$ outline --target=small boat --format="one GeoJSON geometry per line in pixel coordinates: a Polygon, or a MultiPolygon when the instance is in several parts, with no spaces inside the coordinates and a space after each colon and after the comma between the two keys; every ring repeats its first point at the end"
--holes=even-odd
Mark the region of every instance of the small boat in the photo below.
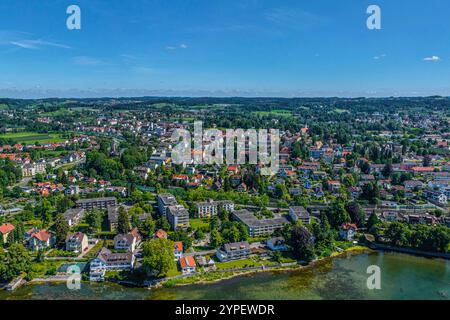
{"type": "Polygon", "coordinates": [[[448,298],[448,294],[444,291],[441,290],[436,292],[443,298],[448,298]]]}

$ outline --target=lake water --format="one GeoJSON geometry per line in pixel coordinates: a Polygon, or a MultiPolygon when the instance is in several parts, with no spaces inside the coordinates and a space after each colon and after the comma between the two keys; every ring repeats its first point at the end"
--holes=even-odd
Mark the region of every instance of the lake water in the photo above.
{"type": "Polygon", "coordinates": [[[200,284],[158,289],[128,288],[113,284],[94,284],[82,283],[80,290],[68,290],[65,284],[41,284],[25,286],[12,293],[0,292],[0,299],[174,299],[178,300],[219,299],[330,299],[450,299],[450,261],[426,258],[397,253],[379,252],[374,252],[355,255],[351,254],[322,261],[314,266],[294,271],[260,273],[238,277],[209,284],[200,284]],[[381,270],[381,290],[369,290],[366,285],[368,276],[366,270],[369,265],[378,265],[381,270]]]}

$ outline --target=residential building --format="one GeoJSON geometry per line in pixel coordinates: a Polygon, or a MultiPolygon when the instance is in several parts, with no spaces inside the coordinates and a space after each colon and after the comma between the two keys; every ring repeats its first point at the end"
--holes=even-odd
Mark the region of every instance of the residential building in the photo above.
{"type": "Polygon", "coordinates": [[[175,197],[171,194],[168,193],[158,194],[157,204],[158,202],[158,208],[161,215],[166,216],[167,214],[167,208],[170,206],[174,206],[178,205],[178,203],[175,197]]]}
{"type": "Polygon", "coordinates": [[[189,225],[189,213],[187,209],[183,206],[181,205],[176,205],[174,206],[169,206],[166,211],[166,215],[169,222],[173,230],[182,229],[186,229],[189,225]]]}
{"type": "Polygon", "coordinates": [[[3,238],[3,243],[6,243],[9,235],[15,228],[11,223],[4,223],[0,225],[0,236],[4,237],[3,238]]]}
{"type": "Polygon", "coordinates": [[[177,261],[181,259],[183,255],[183,243],[180,241],[178,241],[174,243],[174,250],[175,260],[177,261]]]}
{"type": "Polygon", "coordinates": [[[244,242],[228,243],[223,246],[223,250],[217,250],[216,255],[219,260],[223,262],[231,260],[243,259],[248,257],[251,254],[249,242],[245,241],[244,242]]]}
{"type": "Polygon", "coordinates": [[[98,209],[106,209],[110,206],[116,206],[117,204],[117,199],[114,197],[104,197],[100,198],[82,199],[81,199],[76,202],[76,206],[80,208],[89,209],[87,210],[98,209]]]}
{"type": "Polygon", "coordinates": [[[111,231],[113,231],[113,232],[117,230],[118,224],[119,209],[122,207],[127,213],[129,208],[130,207],[124,206],[120,206],[116,205],[114,206],[109,206],[107,209],[107,214],[109,226],[111,231]]]}
{"type": "Polygon", "coordinates": [[[132,270],[134,265],[135,259],[134,255],[130,252],[118,253],[113,253],[108,249],[103,247],[98,253],[94,259],[90,263],[90,281],[103,281],[105,276],[105,272],[111,270],[119,271],[126,270],[132,270]]]}
{"type": "Polygon", "coordinates": [[[80,223],[84,216],[85,212],[86,211],[82,208],[71,208],[73,209],[68,209],[63,215],[65,220],[68,224],[71,227],[76,225],[80,223]]]}
{"type": "Polygon", "coordinates": [[[295,221],[299,220],[304,224],[302,225],[306,225],[310,224],[311,218],[309,213],[304,207],[300,206],[291,206],[293,207],[289,207],[289,216],[293,222],[297,222],[295,221]]]}
{"type": "Polygon", "coordinates": [[[191,256],[183,256],[179,261],[182,274],[191,274],[196,272],[196,264],[194,258],[191,256]]]}
{"type": "Polygon", "coordinates": [[[139,243],[141,238],[138,232],[137,228],[135,228],[127,234],[119,234],[114,237],[114,249],[117,250],[127,251],[134,252],[139,243]]]}
{"type": "Polygon", "coordinates": [[[266,219],[260,219],[256,218],[254,214],[249,211],[245,209],[241,209],[243,210],[234,211],[233,215],[235,219],[244,223],[247,228],[248,232],[251,237],[257,237],[259,236],[273,233],[275,230],[282,229],[285,224],[288,223],[287,219],[283,217],[278,217],[266,219]]]}
{"type": "Polygon", "coordinates": [[[275,237],[267,240],[267,244],[266,242],[268,248],[273,251],[286,251],[287,249],[287,247],[285,239],[282,237],[275,237]]]}
{"type": "Polygon", "coordinates": [[[42,250],[43,249],[47,249],[53,246],[55,242],[55,236],[53,235],[48,231],[44,229],[31,233],[28,240],[27,239],[27,244],[28,248],[34,251],[42,250]]]}
{"type": "Polygon", "coordinates": [[[66,251],[68,251],[78,253],[82,253],[88,249],[89,242],[88,239],[87,235],[81,232],[76,232],[78,233],[68,234],[68,235],[66,239],[66,251]]]}
{"type": "Polygon", "coordinates": [[[210,200],[206,202],[198,202],[196,203],[197,211],[197,216],[201,218],[207,218],[218,215],[219,207],[220,207],[229,212],[230,212],[234,211],[234,207],[235,207],[233,202],[228,200],[220,201],[216,201],[210,200]]]}
{"type": "Polygon", "coordinates": [[[348,223],[344,223],[340,228],[339,233],[341,238],[348,241],[352,241],[354,238],[358,229],[357,228],[355,224],[348,223]]]}
{"type": "Polygon", "coordinates": [[[167,239],[168,235],[167,236],[167,232],[162,229],[160,229],[156,231],[153,237],[156,239],[167,239]]]}

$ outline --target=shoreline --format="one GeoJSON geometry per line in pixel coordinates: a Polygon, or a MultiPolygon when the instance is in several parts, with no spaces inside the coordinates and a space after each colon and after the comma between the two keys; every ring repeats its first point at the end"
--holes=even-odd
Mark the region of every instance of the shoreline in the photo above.
{"type": "MultiPolygon", "coordinates": [[[[248,276],[259,273],[268,272],[272,272],[277,273],[297,271],[313,267],[318,264],[330,259],[342,257],[349,254],[356,255],[367,253],[383,252],[387,251],[380,248],[375,248],[363,245],[358,245],[339,251],[334,251],[329,257],[322,257],[312,261],[307,264],[301,264],[298,260],[296,264],[272,267],[268,266],[264,268],[251,270],[213,271],[204,273],[194,274],[186,277],[175,279],[169,279],[163,280],[154,284],[147,285],[127,282],[126,285],[118,281],[105,281],[104,284],[112,284],[121,286],[125,288],[129,287],[146,289],[148,290],[161,288],[180,287],[199,284],[198,285],[212,284],[242,276],[248,276]],[[213,275],[209,280],[208,275],[213,275]],[[200,278],[195,281],[196,276],[200,278]]],[[[26,282],[23,286],[46,284],[54,284],[66,282],[67,278],[60,277],[62,278],[51,278],[47,279],[41,278],[33,279],[26,282]]],[[[409,252],[392,251],[395,252],[416,256],[422,256],[409,252]]],[[[87,284],[91,284],[91,282],[82,280],[81,282],[87,284]]]]}
{"type": "MultiPolygon", "coordinates": [[[[374,250],[369,247],[359,245],[344,250],[340,252],[333,252],[329,257],[322,257],[310,262],[305,265],[298,262],[292,265],[272,267],[273,268],[267,267],[263,269],[235,271],[213,271],[206,273],[194,274],[185,278],[175,279],[167,279],[152,285],[134,284],[128,282],[127,286],[119,281],[106,281],[102,283],[119,285],[125,288],[128,287],[141,288],[150,290],[165,287],[188,286],[198,284],[209,284],[232,279],[241,276],[250,275],[263,272],[282,272],[300,270],[305,268],[312,267],[317,263],[323,262],[327,259],[331,259],[337,257],[350,253],[357,254],[361,254],[369,252],[375,252],[378,250],[374,250]],[[196,281],[190,281],[182,282],[186,279],[191,279],[195,277],[204,277],[209,274],[219,275],[221,274],[224,276],[209,280],[207,279],[203,279],[196,281]]],[[[61,277],[47,278],[36,278],[26,282],[22,286],[27,286],[47,284],[55,284],[67,282],[67,276],[59,276],[61,277]]],[[[82,280],[81,283],[90,284],[92,282],[82,280]]]]}
{"type": "Polygon", "coordinates": [[[337,251],[333,252],[329,257],[322,257],[312,261],[307,264],[301,264],[298,260],[296,264],[284,266],[270,267],[253,270],[233,271],[229,271],[231,274],[211,280],[204,279],[196,281],[188,281],[184,282],[185,279],[193,278],[197,276],[201,277],[210,274],[218,274],[222,273],[225,274],[228,272],[214,271],[206,273],[194,275],[188,277],[177,279],[169,279],[157,283],[157,284],[148,286],[148,290],[166,287],[178,287],[199,284],[210,284],[232,279],[241,276],[245,276],[259,273],[270,272],[283,272],[296,271],[312,267],[319,263],[323,262],[329,259],[337,258],[344,255],[351,254],[359,255],[358,254],[378,252],[369,247],[358,245],[339,252],[337,251]]]}

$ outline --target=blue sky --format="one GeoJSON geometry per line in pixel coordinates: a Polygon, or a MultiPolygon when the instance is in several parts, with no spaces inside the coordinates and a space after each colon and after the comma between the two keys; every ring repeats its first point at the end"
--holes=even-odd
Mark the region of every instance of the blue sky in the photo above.
{"type": "Polygon", "coordinates": [[[307,0],[238,0],[181,0],[127,1],[119,0],[57,1],[1,0],[0,5],[0,97],[75,97],[164,95],[205,96],[371,96],[450,94],[450,2],[442,0],[415,1],[307,0]],[[382,14],[382,30],[368,30],[366,26],[366,10],[369,4],[379,4],[382,14]],[[81,9],[82,30],[67,30],[66,25],[66,7],[76,3],[81,9]]]}

